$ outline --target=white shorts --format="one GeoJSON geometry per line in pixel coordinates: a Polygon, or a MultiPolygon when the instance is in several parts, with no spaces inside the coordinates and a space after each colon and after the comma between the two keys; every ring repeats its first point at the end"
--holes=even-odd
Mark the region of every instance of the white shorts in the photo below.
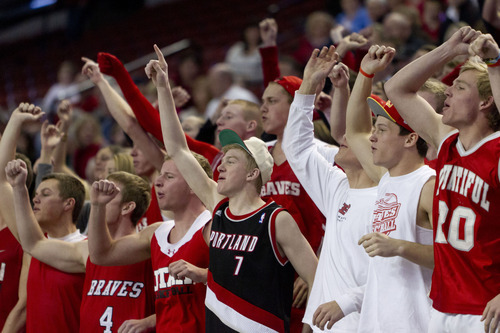
{"type": "Polygon", "coordinates": [[[431,312],[428,333],[476,333],[484,333],[484,323],[480,321],[482,316],[478,315],[469,315],[448,313],[444,313],[436,310],[432,307],[431,312]]]}

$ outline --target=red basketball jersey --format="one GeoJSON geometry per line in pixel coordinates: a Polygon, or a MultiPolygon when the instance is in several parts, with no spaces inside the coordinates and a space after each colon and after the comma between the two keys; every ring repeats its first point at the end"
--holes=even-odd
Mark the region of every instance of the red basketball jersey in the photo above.
{"type": "Polygon", "coordinates": [[[27,292],[27,308],[26,329],[28,333],[63,332],[76,332],[79,330],[80,308],[85,274],[81,273],[65,273],[41,262],[34,258],[32,258],[28,275],[27,292]]]}
{"type": "Polygon", "coordinates": [[[261,194],[262,199],[266,201],[272,198],[276,203],[286,209],[292,216],[298,225],[301,231],[315,252],[318,250],[323,236],[326,219],[316,206],[300,183],[287,161],[280,165],[274,164],[271,180],[263,186],[261,194]]]}
{"type": "Polygon", "coordinates": [[[88,258],[86,268],[86,276],[84,285],[82,302],[80,310],[80,333],[107,332],[116,332],[125,320],[132,319],[141,319],[154,314],[153,272],[150,259],[132,265],[116,266],[101,266],[93,264],[88,258]]]}
{"type": "Polygon", "coordinates": [[[500,132],[496,132],[480,141],[477,145],[466,152],[458,139],[458,133],[455,132],[445,139],[440,147],[436,169],[437,177],[436,182],[433,213],[434,229],[434,247],[435,267],[433,273],[431,295],[434,308],[441,312],[478,315],[482,314],[487,302],[500,293],[500,185],[499,180],[500,132]]]}
{"type": "Polygon", "coordinates": [[[10,312],[16,304],[18,300],[19,279],[22,266],[23,251],[21,246],[12,234],[7,227],[0,231],[0,312],[0,331],[1,331],[10,312]]]}
{"type": "Polygon", "coordinates": [[[174,226],[174,221],[164,222],[155,232],[151,241],[151,254],[155,283],[157,324],[156,328],[157,332],[205,332],[205,312],[204,303],[206,292],[206,287],[204,283],[196,283],[188,278],[177,280],[170,276],[168,269],[169,264],[182,259],[198,267],[208,268],[209,256],[208,247],[203,237],[202,229],[211,218],[210,213],[205,210],[197,219],[183,238],[173,245],[168,241],[170,232],[174,226]]]}

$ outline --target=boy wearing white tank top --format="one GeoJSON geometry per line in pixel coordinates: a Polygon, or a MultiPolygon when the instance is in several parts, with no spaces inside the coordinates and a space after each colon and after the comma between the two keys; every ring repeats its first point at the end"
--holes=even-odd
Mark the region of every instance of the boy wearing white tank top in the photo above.
{"type": "Polygon", "coordinates": [[[331,327],[338,319],[354,311],[360,311],[359,332],[421,332],[427,330],[430,311],[430,300],[428,294],[433,263],[431,214],[435,174],[433,170],[423,164],[427,145],[404,121],[389,101],[386,103],[379,99],[368,98],[368,104],[364,102],[371,92],[373,74],[385,69],[392,60],[395,52],[392,48],[374,45],[364,58],[348,104],[346,134],[347,142],[370,177],[375,181],[379,181],[377,197],[367,232],[359,241],[370,257],[366,285],[352,290],[332,302],[321,305],[316,312],[313,319],[314,324],[323,328],[328,321],[327,327],[331,327]],[[377,118],[373,132],[369,105],[377,118]]]}

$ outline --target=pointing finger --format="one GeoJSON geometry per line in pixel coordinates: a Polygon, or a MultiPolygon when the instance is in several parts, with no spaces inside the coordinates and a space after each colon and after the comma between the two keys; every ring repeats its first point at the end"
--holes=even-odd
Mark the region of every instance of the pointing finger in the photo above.
{"type": "Polygon", "coordinates": [[[154,45],[155,52],[157,56],[159,61],[163,64],[166,64],[166,62],[163,54],[159,47],[155,44],[154,45]]]}

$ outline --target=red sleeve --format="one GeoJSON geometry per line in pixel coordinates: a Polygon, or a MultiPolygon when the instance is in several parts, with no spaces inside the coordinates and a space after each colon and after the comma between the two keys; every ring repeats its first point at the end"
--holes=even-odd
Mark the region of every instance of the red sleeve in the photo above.
{"type": "Polygon", "coordinates": [[[453,85],[453,81],[459,76],[461,67],[462,67],[463,63],[458,64],[453,70],[444,77],[441,80],[441,81],[449,86],[451,86],[453,85]]]}
{"type": "Polygon", "coordinates": [[[101,72],[115,78],[123,93],[125,98],[131,107],[139,123],[145,130],[153,135],[158,140],[163,141],[161,129],[159,113],[143,95],[133,81],[128,72],[118,58],[108,53],[101,53],[98,53],[97,59],[101,72]]]}
{"type": "MultiPolygon", "coordinates": [[[[125,98],[131,107],[139,123],[145,130],[153,135],[158,141],[163,141],[160,118],[158,111],[142,94],[119,59],[112,55],[107,53],[99,53],[97,58],[101,72],[115,78],[121,89],[125,98]]],[[[218,149],[207,143],[195,140],[186,135],[186,139],[190,150],[202,155],[208,159],[210,163],[218,152],[218,149]]]]}
{"type": "Polygon", "coordinates": [[[192,138],[187,135],[185,135],[189,149],[196,153],[197,153],[205,157],[209,162],[211,164],[214,158],[219,152],[219,150],[214,146],[208,143],[201,141],[196,140],[192,138]]]}
{"type": "Polygon", "coordinates": [[[279,67],[278,54],[278,48],[275,46],[269,46],[271,47],[258,48],[261,55],[262,60],[263,80],[264,87],[267,87],[268,84],[281,76],[279,67]]]}

